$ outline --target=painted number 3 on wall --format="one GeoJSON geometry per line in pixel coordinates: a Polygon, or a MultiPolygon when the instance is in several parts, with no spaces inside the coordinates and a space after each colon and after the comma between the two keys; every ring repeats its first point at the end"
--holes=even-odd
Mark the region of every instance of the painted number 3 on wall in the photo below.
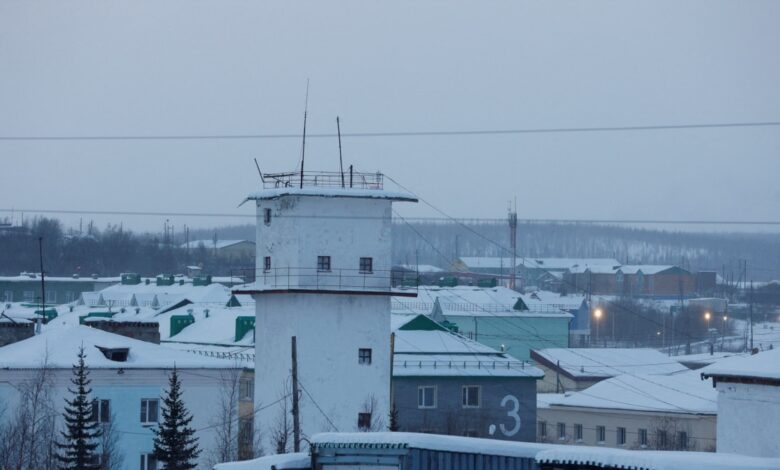
{"type": "Polygon", "coordinates": [[[501,407],[506,407],[510,404],[511,408],[507,412],[507,416],[512,419],[514,423],[512,427],[508,429],[503,423],[499,425],[500,430],[505,436],[510,437],[518,433],[521,427],[521,419],[518,413],[520,408],[519,400],[514,395],[506,395],[501,401],[501,407]]]}

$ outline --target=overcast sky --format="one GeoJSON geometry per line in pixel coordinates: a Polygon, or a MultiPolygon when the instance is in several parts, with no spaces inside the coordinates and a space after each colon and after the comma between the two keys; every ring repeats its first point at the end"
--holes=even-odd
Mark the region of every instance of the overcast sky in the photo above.
{"type": "MultiPolygon", "coordinates": [[[[271,134],[301,132],[306,79],[310,78],[309,133],[335,132],[335,115],[341,115],[343,132],[513,129],[737,122],[780,121],[780,1],[568,1],[508,2],[416,1],[403,2],[337,1],[0,1],[0,136],[271,134]]],[[[696,130],[344,139],[344,158],[360,170],[385,172],[451,215],[461,217],[504,217],[508,200],[517,197],[520,218],[779,219],[780,127],[696,130]]],[[[251,213],[252,207],[235,208],[245,195],[259,187],[253,157],[266,172],[295,169],[300,155],[299,139],[261,140],[134,141],[0,141],[0,208],[251,213]]],[[[336,139],[324,138],[307,141],[307,169],[337,170],[339,166],[336,139]]],[[[126,226],[154,230],[163,224],[159,218],[123,217],[126,226]]],[[[174,217],[174,223],[207,226],[236,221],[174,217]]],[[[409,216],[438,215],[421,204],[399,210],[409,216]]],[[[90,217],[102,224],[120,217],[90,217]]]]}

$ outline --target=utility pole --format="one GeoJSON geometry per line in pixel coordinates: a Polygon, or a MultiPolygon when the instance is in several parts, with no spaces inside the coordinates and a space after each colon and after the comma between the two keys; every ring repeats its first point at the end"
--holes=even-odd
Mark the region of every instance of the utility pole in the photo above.
{"type": "Polygon", "coordinates": [[[40,261],[41,281],[41,317],[36,319],[36,333],[41,333],[41,327],[42,319],[45,318],[45,276],[43,264],[42,243],[43,236],[38,237],[39,245],[39,257],[40,261]]]}
{"type": "Polygon", "coordinates": [[[390,387],[389,391],[390,393],[389,397],[390,397],[389,403],[390,407],[390,412],[393,413],[395,408],[394,405],[394,390],[393,383],[394,361],[395,338],[395,334],[393,331],[390,336],[390,387]]]}
{"type": "Polygon", "coordinates": [[[753,298],[754,300],[753,293],[753,282],[751,279],[750,284],[750,292],[749,315],[749,325],[750,331],[749,329],[750,339],[750,350],[752,354],[754,347],[753,321],[753,298]]]}
{"type": "Polygon", "coordinates": [[[293,424],[294,452],[300,452],[300,430],[299,407],[298,379],[297,358],[297,337],[292,335],[291,342],[292,374],[292,404],[293,424]]]}
{"type": "Polygon", "coordinates": [[[517,238],[517,219],[516,206],[514,211],[512,211],[510,206],[510,211],[508,217],[510,232],[510,244],[512,252],[512,261],[511,268],[510,287],[512,290],[516,290],[516,274],[517,238]]]}

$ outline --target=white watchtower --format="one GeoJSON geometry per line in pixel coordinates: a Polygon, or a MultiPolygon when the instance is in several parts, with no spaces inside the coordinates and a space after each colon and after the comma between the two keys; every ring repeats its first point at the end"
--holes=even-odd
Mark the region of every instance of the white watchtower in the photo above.
{"type": "Polygon", "coordinates": [[[262,434],[265,451],[274,451],[273,435],[287,409],[289,423],[290,399],[280,402],[280,398],[290,394],[291,372],[291,337],[296,336],[300,392],[300,424],[303,438],[325,431],[351,432],[361,429],[386,430],[390,403],[390,296],[417,296],[416,287],[407,288],[391,275],[391,232],[392,202],[397,201],[418,202],[411,194],[384,190],[382,174],[298,172],[264,175],[264,189],[249,196],[257,205],[257,251],[255,284],[234,292],[253,295],[256,302],[255,410],[257,427],[262,434]]]}

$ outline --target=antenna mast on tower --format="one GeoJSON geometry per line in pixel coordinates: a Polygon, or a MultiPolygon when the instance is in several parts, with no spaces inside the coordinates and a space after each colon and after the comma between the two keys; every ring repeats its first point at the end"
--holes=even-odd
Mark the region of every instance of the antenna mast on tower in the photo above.
{"type": "Polygon", "coordinates": [[[307,79],[306,91],[305,100],[305,108],[304,115],[302,147],[301,160],[300,186],[300,188],[303,188],[304,173],[305,151],[306,129],[307,118],[308,102],[309,79],[307,79]]]}
{"type": "Polygon", "coordinates": [[[338,138],[339,152],[340,169],[341,183],[343,189],[345,187],[344,174],[343,165],[342,150],[340,130],[340,121],[338,115],[336,118],[338,138]]]}

